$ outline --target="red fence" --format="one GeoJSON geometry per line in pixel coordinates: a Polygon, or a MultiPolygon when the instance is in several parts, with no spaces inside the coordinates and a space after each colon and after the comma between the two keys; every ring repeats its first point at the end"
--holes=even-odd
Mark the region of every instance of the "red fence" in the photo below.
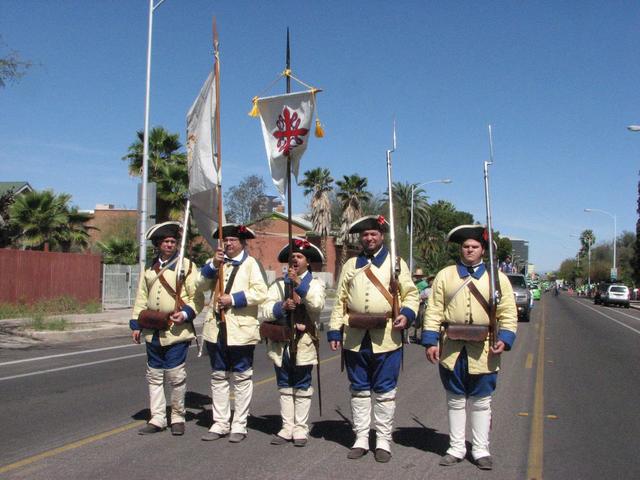
{"type": "Polygon", "coordinates": [[[99,301],[100,297],[101,267],[101,255],[16,250],[8,249],[0,249],[0,301],[5,303],[28,302],[65,296],[70,296],[82,302],[91,301],[99,301]]]}

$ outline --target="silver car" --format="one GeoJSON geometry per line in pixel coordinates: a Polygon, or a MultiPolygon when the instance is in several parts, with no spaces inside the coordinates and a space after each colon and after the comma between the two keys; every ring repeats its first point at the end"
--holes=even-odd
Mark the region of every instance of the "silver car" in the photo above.
{"type": "Polygon", "coordinates": [[[612,284],[614,285],[609,285],[606,291],[601,298],[602,303],[604,306],[613,305],[618,305],[623,306],[628,309],[630,306],[629,300],[630,298],[629,290],[627,286],[618,284],[612,284]]]}
{"type": "Polygon", "coordinates": [[[530,318],[530,312],[532,303],[530,290],[528,288],[524,275],[518,274],[507,274],[513,289],[519,320],[526,322],[528,322],[530,318]]]}

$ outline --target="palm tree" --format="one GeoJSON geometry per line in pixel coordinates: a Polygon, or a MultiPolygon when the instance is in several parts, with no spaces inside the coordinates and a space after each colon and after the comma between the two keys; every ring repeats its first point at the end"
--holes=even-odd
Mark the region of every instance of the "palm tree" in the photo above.
{"type": "MultiPolygon", "coordinates": [[[[177,211],[182,209],[184,204],[184,195],[188,187],[188,171],[186,154],[180,151],[183,147],[179,140],[179,134],[171,134],[162,127],[154,127],[149,134],[149,165],[148,176],[150,182],[155,182],[157,187],[157,196],[159,200],[156,210],[156,222],[177,218],[177,211]]],[[[129,146],[128,153],[121,159],[129,162],[129,174],[133,176],[140,176],[142,172],[144,131],[137,131],[138,140],[129,146]]]]}
{"type": "Polygon", "coordinates": [[[366,190],[368,182],[367,178],[354,174],[348,176],[344,175],[342,180],[335,181],[340,190],[337,194],[338,199],[341,203],[343,209],[340,236],[342,243],[341,265],[345,263],[347,258],[347,250],[348,244],[352,244],[357,241],[357,237],[348,233],[349,226],[362,215],[362,207],[363,203],[369,201],[372,197],[371,193],[366,190]]]}
{"type": "MultiPolygon", "coordinates": [[[[394,182],[393,187],[394,215],[398,254],[404,258],[408,258],[409,248],[409,240],[411,216],[411,204],[412,190],[413,188],[414,206],[414,236],[416,236],[416,227],[428,221],[428,198],[422,188],[415,188],[416,184],[394,182]]],[[[385,201],[383,207],[385,212],[389,212],[388,199],[388,191],[384,192],[385,201]]]]}
{"type": "Polygon", "coordinates": [[[106,264],[119,264],[132,265],[137,263],[138,247],[135,239],[129,238],[112,237],[103,242],[97,242],[97,246],[103,254],[103,262],[106,264]]]}
{"type": "Polygon", "coordinates": [[[14,239],[17,244],[23,248],[34,249],[42,249],[48,252],[50,248],[58,248],[68,252],[75,244],[83,248],[88,245],[88,228],[82,223],[89,219],[89,215],[79,212],[76,207],[70,208],[68,204],[72,196],[65,193],[57,195],[52,191],[47,190],[39,192],[35,191],[19,195],[9,209],[10,223],[18,232],[14,239]]]}
{"type": "MultiPolygon", "coordinates": [[[[162,127],[154,127],[149,133],[149,179],[153,181],[158,172],[160,165],[168,163],[184,163],[186,166],[186,154],[178,151],[183,147],[179,140],[179,134],[171,134],[162,127]]],[[[137,131],[138,140],[129,146],[128,153],[121,159],[129,161],[129,174],[132,176],[140,176],[142,172],[144,131],[137,131]]]]}
{"type": "Polygon", "coordinates": [[[311,211],[311,219],[314,231],[320,235],[321,243],[321,250],[324,256],[326,265],[327,247],[326,249],[327,240],[331,227],[331,204],[329,194],[333,189],[332,184],[334,180],[331,176],[329,170],[325,168],[315,168],[304,173],[304,179],[298,184],[304,188],[304,195],[307,196],[311,195],[310,205],[311,211]]]}
{"type": "Polygon", "coordinates": [[[81,212],[75,206],[67,210],[67,228],[62,230],[59,235],[59,242],[62,252],[70,252],[74,247],[78,247],[83,250],[89,247],[89,238],[90,240],[89,230],[97,230],[97,228],[92,226],[85,225],[92,217],[90,213],[81,212]]]}

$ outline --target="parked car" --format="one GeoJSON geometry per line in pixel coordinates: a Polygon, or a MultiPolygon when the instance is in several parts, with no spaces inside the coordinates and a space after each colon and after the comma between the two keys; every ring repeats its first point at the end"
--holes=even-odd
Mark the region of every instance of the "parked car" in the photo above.
{"type": "Polygon", "coordinates": [[[541,290],[538,284],[533,283],[530,288],[533,300],[540,300],[541,298],[541,290]]]}
{"type": "Polygon", "coordinates": [[[524,275],[518,274],[507,274],[513,289],[519,320],[527,322],[529,321],[532,301],[531,293],[527,286],[527,283],[524,275]]]}
{"type": "Polygon", "coordinates": [[[594,304],[602,304],[602,298],[603,294],[607,291],[608,287],[613,284],[606,282],[601,282],[601,283],[594,287],[593,292],[594,304]]]}
{"type": "Polygon", "coordinates": [[[602,303],[604,306],[613,305],[618,305],[623,306],[626,308],[630,308],[630,293],[628,287],[624,285],[614,284],[609,286],[602,296],[602,303]]]}

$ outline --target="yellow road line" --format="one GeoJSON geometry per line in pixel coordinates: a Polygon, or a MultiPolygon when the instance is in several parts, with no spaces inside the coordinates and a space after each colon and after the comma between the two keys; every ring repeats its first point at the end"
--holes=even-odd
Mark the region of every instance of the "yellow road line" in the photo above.
{"type": "MultiPolygon", "coordinates": [[[[120,427],[79,440],[62,446],[24,459],[4,466],[0,466],[0,474],[23,467],[49,457],[85,446],[89,444],[109,437],[129,430],[146,423],[147,422],[141,420],[132,422],[120,427]]],[[[254,387],[267,383],[272,382],[277,378],[274,375],[254,383],[254,387]]],[[[341,357],[340,355],[335,355],[320,361],[320,365],[341,357]]]]}
{"type": "Polygon", "coordinates": [[[4,466],[0,467],[0,474],[25,466],[40,460],[54,456],[58,454],[72,450],[94,442],[122,432],[124,432],[146,423],[147,422],[141,420],[132,422],[120,427],[98,434],[80,440],[24,459],[4,466]]]}
{"type": "Polygon", "coordinates": [[[545,310],[546,302],[543,302],[539,334],[538,354],[536,365],[536,377],[534,395],[534,400],[532,422],[529,445],[527,479],[531,480],[542,480],[543,476],[543,439],[544,417],[544,371],[545,325],[546,319],[545,310]]]}
{"type": "Polygon", "coordinates": [[[531,369],[533,365],[533,354],[531,353],[530,352],[527,356],[525,364],[525,368],[527,369],[531,369]]]}

